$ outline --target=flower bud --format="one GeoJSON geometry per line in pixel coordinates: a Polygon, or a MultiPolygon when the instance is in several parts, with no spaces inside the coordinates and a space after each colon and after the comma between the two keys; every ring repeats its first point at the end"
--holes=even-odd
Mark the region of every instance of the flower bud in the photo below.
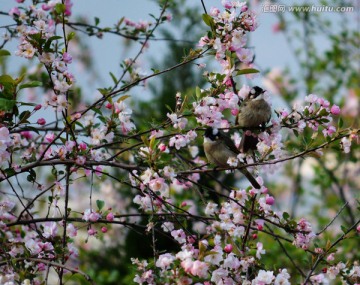
{"type": "Polygon", "coordinates": [[[233,248],[234,247],[230,244],[228,244],[224,247],[224,251],[227,253],[228,253],[232,252],[233,248]]]}
{"type": "Polygon", "coordinates": [[[266,196],[266,204],[269,205],[273,205],[275,201],[275,200],[272,196],[268,196],[267,198],[266,196]]]}
{"type": "Polygon", "coordinates": [[[332,106],[330,112],[331,110],[331,114],[335,115],[339,115],[340,113],[340,107],[336,105],[334,105],[332,106]]]}
{"type": "Polygon", "coordinates": [[[41,125],[45,125],[46,124],[46,120],[44,118],[40,118],[37,120],[37,124],[41,125]]]}
{"type": "Polygon", "coordinates": [[[106,219],[108,221],[113,221],[114,219],[114,214],[111,212],[107,214],[106,219]]]}
{"type": "Polygon", "coordinates": [[[42,107],[42,106],[43,105],[39,104],[34,107],[34,111],[40,110],[42,107]]]}

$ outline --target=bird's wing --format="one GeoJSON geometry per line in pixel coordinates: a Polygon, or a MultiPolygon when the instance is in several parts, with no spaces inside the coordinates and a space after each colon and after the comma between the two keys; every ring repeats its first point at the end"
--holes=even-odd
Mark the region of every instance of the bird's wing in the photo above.
{"type": "Polygon", "coordinates": [[[233,142],[230,137],[229,137],[225,134],[222,132],[220,134],[227,148],[233,152],[237,154],[241,153],[240,152],[233,142]]]}

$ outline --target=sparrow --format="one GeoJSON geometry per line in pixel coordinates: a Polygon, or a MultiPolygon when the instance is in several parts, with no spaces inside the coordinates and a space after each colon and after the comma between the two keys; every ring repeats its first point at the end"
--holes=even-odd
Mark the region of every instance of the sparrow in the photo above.
{"type": "MultiPolygon", "coordinates": [[[[230,138],[222,132],[218,130],[211,127],[208,127],[205,132],[204,137],[204,141],[203,145],[205,154],[209,162],[219,167],[229,168],[228,159],[232,157],[236,158],[240,152],[230,138]]],[[[254,177],[250,173],[246,168],[241,168],[243,169],[239,169],[256,189],[260,189],[261,187],[254,177]]],[[[242,163],[237,161],[237,166],[245,165],[242,163]]]]}
{"type": "Polygon", "coordinates": [[[265,128],[265,125],[270,121],[271,117],[271,108],[267,101],[265,101],[263,95],[266,91],[261,88],[255,85],[250,91],[248,97],[244,99],[241,105],[240,104],[239,112],[236,119],[236,124],[240,127],[244,128],[244,134],[242,139],[240,143],[240,151],[244,153],[251,149],[254,150],[258,142],[258,138],[251,135],[246,135],[246,128],[253,128],[261,126],[261,127],[265,128]]]}

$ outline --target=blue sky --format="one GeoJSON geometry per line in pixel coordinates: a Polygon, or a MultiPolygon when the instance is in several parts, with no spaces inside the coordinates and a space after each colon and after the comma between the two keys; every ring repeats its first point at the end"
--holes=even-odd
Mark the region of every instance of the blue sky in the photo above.
{"type": "MultiPolygon", "coordinates": [[[[251,46],[255,46],[256,61],[263,70],[269,68],[282,68],[289,67],[295,75],[297,71],[297,66],[294,62],[294,56],[281,33],[274,34],[272,30],[273,25],[278,21],[274,13],[265,13],[261,11],[262,4],[257,6],[260,27],[253,33],[251,33],[251,46]]],[[[107,0],[103,1],[97,0],[74,0],[73,15],[85,15],[92,23],[95,16],[101,19],[100,26],[111,26],[124,16],[134,21],[143,20],[151,20],[149,13],[159,15],[159,8],[155,2],[150,0],[107,0]]],[[[122,38],[112,35],[105,35],[102,41],[95,37],[89,38],[89,43],[92,49],[92,54],[95,64],[97,73],[96,78],[91,78],[91,81],[85,79],[86,70],[81,72],[75,69],[74,72],[76,77],[81,85],[90,87],[87,92],[96,92],[96,88],[112,85],[112,81],[109,75],[109,71],[118,74],[121,70],[119,66],[120,61],[127,57],[131,56],[131,54],[124,54],[122,38]]],[[[151,73],[149,62],[149,58],[161,59],[162,53],[160,52],[165,42],[151,42],[148,52],[140,58],[140,62],[145,70],[149,73],[151,73]]],[[[21,63],[26,64],[26,60],[12,57],[9,72],[16,72],[21,63]]],[[[7,11],[17,3],[13,0],[1,0],[2,4],[1,11],[7,11]]],[[[203,0],[209,11],[211,6],[221,7],[221,0],[203,0]]],[[[200,4],[200,0],[188,0],[187,4],[191,5],[202,12],[202,8],[200,4]]],[[[16,38],[5,48],[14,53],[18,44],[16,38]]],[[[0,15],[0,20],[2,24],[13,23],[5,17],[0,15]]],[[[326,44],[321,38],[315,45],[325,48],[326,44]]],[[[134,45],[132,51],[137,52],[139,45],[134,45]]],[[[285,3],[289,4],[296,2],[292,0],[285,3]]]]}

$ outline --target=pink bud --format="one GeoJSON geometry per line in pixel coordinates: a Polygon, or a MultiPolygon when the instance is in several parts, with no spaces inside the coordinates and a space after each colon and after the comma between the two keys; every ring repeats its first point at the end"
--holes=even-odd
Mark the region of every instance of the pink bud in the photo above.
{"type": "Polygon", "coordinates": [[[268,192],[268,188],[264,187],[262,191],[263,194],[267,194],[268,192]]]}
{"type": "Polygon", "coordinates": [[[51,8],[49,5],[45,4],[44,4],[40,7],[45,11],[49,11],[51,8]]]}
{"type": "Polygon", "coordinates": [[[161,152],[165,152],[167,150],[167,146],[165,144],[161,143],[158,147],[161,152]]]}
{"type": "Polygon", "coordinates": [[[72,117],[74,119],[80,119],[81,117],[81,113],[77,112],[79,113],[75,113],[72,117]]]}
{"type": "Polygon", "coordinates": [[[181,207],[184,207],[188,204],[186,202],[182,202],[181,205],[181,207]]]}
{"type": "Polygon", "coordinates": [[[247,5],[243,5],[241,8],[241,9],[242,12],[246,12],[248,10],[248,6],[247,5]]]}
{"type": "Polygon", "coordinates": [[[263,225],[259,224],[258,223],[257,227],[259,231],[262,231],[263,229],[263,225]]]}
{"type": "Polygon", "coordinates": [[[334,253],[331,253],[331,255],[330,253],[326,259],[328,261],[333,261],[334,259],[334,253]]]}
{"type": "Polygon", "coordinates": [[[334,104],[331,108],[331,110],[330,110],[333,115],[339,115],[340,114],[340,110],[339,106],[335,105],[334,104]]]}
{"type": "Polygon", "coordinates": [[[359,234],[360,234],[360,224],[359,224],[356,229],[359,234]]]}
{"type": "Polygon", "coordinates": [[[112,104],[108,102],[105,106],[107,109],[112,109],[113,105],[112,104]]]}
{"type": "Polygon", "coordinates": [[[253,234],[252,237],[252,239],[257,239],[258,235],[257,234],[253,234]]]}
{"type": "Polygon", "coordinates": [[[232,108],[231,113],[233,116],[237,116],[239,112],[239,110],[237,109],[233,109],[232,108]]]}
{"type": "Polygon", "coordinates": [[[39,104],[34,107],[34,111],[40,110],[42,107],[42,106],[43,105],[39,104]]]}
{"type": "Polygon", "coordinates": [[[19,133],[23,136],[23,137],[27,139],[31,139],[32,137],[32,136],[31,132],[27,131],[23,131],[19,133]]]}
{"type": "Polygon", "coordinates": [[[37,123],[40,125],[45,125],[46,124],[46,120],[43,118],[41,118],[37,120],[37,123]]]}
{"type": "Polygon", "coordinates": [[[105,233],[109,230],[105,227],[102,227],[101,229],[102,233],[105,233]]]}
{"type": "Polygon", "coordinates": [[[82,150],[86,150],[87,147],[85,143],[83,142],[81,142],[78,146],[79,149],[82,150]]]}
{"type": "Polygon", "coordinates": [[[232,252],[233,248],[234,247],[230,244],[228,244],[224,247],[224,251],[227,253],[228,253],[232,252]]]}
{"type": "Polygon", "coordinates": [[[196,241],[194,237],[190,236],[187,236],[187,239],[188,243],[192,244],[193,243],[196,241]]]}
{"type": "Polygon", "coordinates": [[[319,254],[323,253],[323,249],[321,248],[315,248],[314,252],[315,250],[315,253],[319,254]]]}
{"type": "Polygon", "coordinates": [[[91,237],[92,236],[97,234],[97,231],[94,229],[90,228],[88,231],[88,233],[91,237]]]}
{"type": "Polygon", "coordinates": [[[266,204],[269,205],[273,205],[275,201],[275,200],[272,196],[268,196],[267,198],[266,196],[266,204]]]}
{"type": "Polygon", "coordinates": [[[114,219],[114,214],[111,212],[107,214],[106,219],[108,221],[113,221],[114,219]]]}

